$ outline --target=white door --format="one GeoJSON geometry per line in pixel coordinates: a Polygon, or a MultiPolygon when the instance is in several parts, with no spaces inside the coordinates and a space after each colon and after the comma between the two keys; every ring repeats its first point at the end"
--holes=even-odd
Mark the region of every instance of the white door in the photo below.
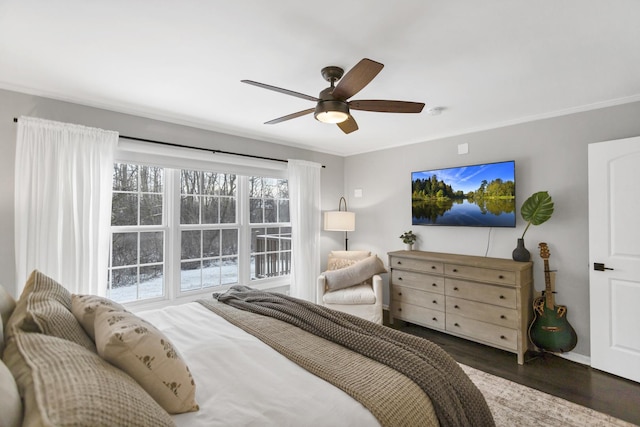
{"type": "Polygon", "coordinates": [[[591,144],[588,148],[589,170],[589,215],[591,362],[592,367],[623,377],[640,382],[640,137],[591,144]]]}

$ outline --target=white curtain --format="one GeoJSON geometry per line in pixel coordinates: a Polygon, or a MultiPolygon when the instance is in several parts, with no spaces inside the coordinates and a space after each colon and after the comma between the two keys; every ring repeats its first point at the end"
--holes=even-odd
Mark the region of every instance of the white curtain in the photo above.
{"type": "Polygon", "coordinates": [[[290,212],[292,228],[292,269],[290,295],[313,302],[316,302],[316,281],[320,271],[320,252],[319,248],[321,215],[320,206],[320,178],[321,164],[299,160],[288,160],[288,178],[290,197],[290,212]]]}
{"type": "Polygon", "coordinates": [[[30,271],[37,269],[56,280],[73,293],[97,294],[103,296],[106,292],[111,211],[111,196],[114,155],[118,140],[118,133],[104,130],[28,117],[20,117],[18,123],[15,170],[15,239],[17,291],[20,295],[30,271]]]}

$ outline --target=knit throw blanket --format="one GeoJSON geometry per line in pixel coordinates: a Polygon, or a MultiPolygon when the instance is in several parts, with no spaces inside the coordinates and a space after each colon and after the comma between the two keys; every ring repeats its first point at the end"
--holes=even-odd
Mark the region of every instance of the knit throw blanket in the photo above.
{"type": "Polygon", "coordinates": [[[430,398],[441,426],[495,426],[494,420],[484,397],[458,365],[444,350],[427,340],[367,321],[358,317],[330,309],[282,294],[254,290],[245,286],[234,286],[224,293],[214,293],[213,297],[221,302],[239,309],[279,319],[390,367],[406,376],[421,388],[430,398]]]}

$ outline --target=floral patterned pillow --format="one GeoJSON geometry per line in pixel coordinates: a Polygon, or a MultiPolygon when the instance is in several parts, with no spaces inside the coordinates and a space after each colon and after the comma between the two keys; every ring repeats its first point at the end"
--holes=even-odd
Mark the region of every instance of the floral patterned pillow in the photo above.
{"type": "Polygon", "coordinates": [[[90,337],[95,341],[95,331],[94,329],[96,312],[98,307],[103,306],[107,306],[118,311],[127,311],[122,305],[107,298],[94,295],[81,295],[73,294],[71,297],[71,311],[81,325],[90,337]]]}
{"type": "Polygon", "coordinates": [[[127,373],[137,381],[166,411],[173,414],[199,410],[195,397],[195,383],[187,365],[167,337],[155,327],[132,313],[115,309],[106,305],[100,305],[96,308],[95,319],[95,337],[98,353],[101,357],[127,373]]]}

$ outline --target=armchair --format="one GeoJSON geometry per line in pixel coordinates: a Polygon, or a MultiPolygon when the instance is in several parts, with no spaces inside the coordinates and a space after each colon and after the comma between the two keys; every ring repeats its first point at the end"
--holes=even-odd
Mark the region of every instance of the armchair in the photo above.
{"type": "MultiPolygon", "coordinates": [[[[333,251],[329,255],[327,271],[319,276],[317,280],[317,290],[316,294],[317,304],[336,310],[348,313],[382,325],[382,288],[383,284],[381,276],[377,274],[370,275],[368,279],[358,284],[335,290],[330,290],[327,282],[327,277],[332,271],[353,266],[359,261],[363,261],[371,256],[370,252],[364,251],[333,251]]],[[[369,270],[378,273],[385,272],[384,268],[375,270],[369,270]]]]}

